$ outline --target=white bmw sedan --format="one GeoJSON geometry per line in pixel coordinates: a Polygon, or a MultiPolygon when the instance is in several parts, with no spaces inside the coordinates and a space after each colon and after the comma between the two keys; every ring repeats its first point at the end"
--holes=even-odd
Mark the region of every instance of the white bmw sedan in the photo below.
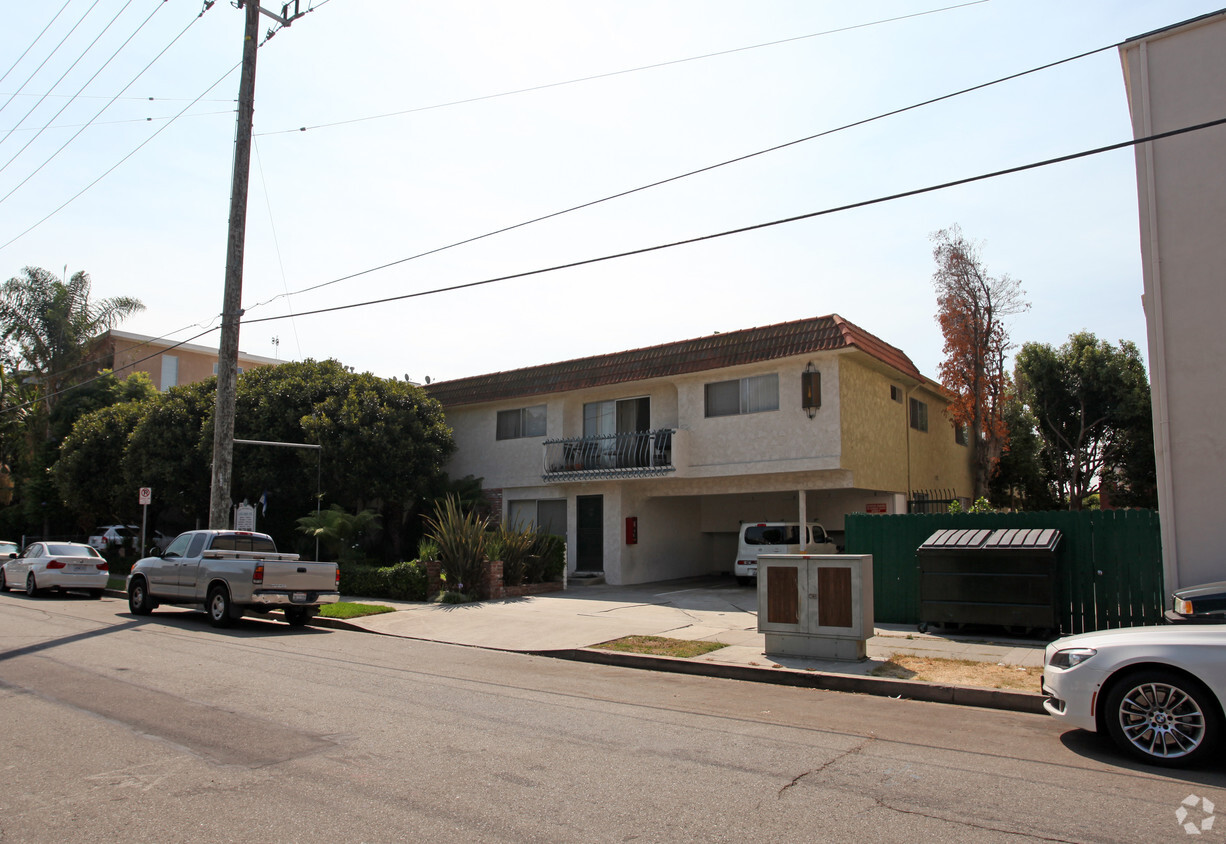
{"type": "Polygon", "coordinates": [[[0,591],[23,588],[30,597],[36,596],[49,589],[85,591],[92,597],[100,598],[107,585],[109,574],[107,561],[93,548],[84,543],[37,542],[31,544],[19,556],[7,558],[0,568],[0,591]]]}
{"type": "Polygon", "coordinates": [[[1203,760],[1222,749],[1226,680],[1226,625],[1168,625],[1100,631],[1061,638],[1047,646],[1042,684],[1047,712],[1071,727],[1107,733],[1125,751],[1144,762],[1174,767],[1203,760]]]}

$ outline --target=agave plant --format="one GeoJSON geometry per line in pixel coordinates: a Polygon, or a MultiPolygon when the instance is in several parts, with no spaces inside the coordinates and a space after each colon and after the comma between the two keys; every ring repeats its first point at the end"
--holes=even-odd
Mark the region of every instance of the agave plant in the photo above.
{"type": "Polygon", "coordinates": [[[481,579],[482,565],[486,558],[487,531],[487,519],[478,517],[474,512],[463,512],[455,496],[449,495],[437,503],[433,517],[425,517],[428,530],[426,538],[437,546],[439,563],[448,591],[474,593],[481,579]]]}

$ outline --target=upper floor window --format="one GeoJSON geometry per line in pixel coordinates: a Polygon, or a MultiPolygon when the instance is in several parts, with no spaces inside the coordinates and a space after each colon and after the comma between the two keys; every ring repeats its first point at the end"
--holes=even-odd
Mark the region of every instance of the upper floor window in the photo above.
{"type": "Polygon", "coordinates": [[[583,433],[585,437],[629,433],[650,430],[650,397],[638,397],[635,398],[584,403],[583,433]]]}
{"type": "Polygon", "coordinates": [[[966,425],[955,423],[954,425],[955,441],[956,444],[965,446],[968,445],[968,430],[966,425]]]}
{"type": "Polygon", "coordinates": [[[499,411],[497,415],[496,438],[500,440],[528,437],[543,437],[546,433],[546,405],[543,404],[529,407],[510,410],[499,411]]]}
{"type": "Polygon", "coordinates": [[[926,432],[929,430],[928,423],[928,407],[926,403],[914,398],[909,399],[910,417],[910,427],[919,431],[926,432]]]}
{"type": "Polygon", "coordinates": [[[890,399],[901,404],[903,401],[903,391],[901,387],[896,385],[890,384],[890,399]]]}
{"type": "Polygon", "coordinates": [[[725,416],[779,410],[778,373],[767,374],[734,380],[705,384],[705,416],[710,417],[725,416]]]}

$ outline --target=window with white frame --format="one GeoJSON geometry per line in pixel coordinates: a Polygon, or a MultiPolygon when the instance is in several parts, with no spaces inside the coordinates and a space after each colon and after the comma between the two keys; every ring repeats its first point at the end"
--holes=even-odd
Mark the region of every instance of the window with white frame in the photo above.
{"type": "Polygon", "coordinates": [[[178,357],[174,355],[162,354],[161,359],[160,388],[164,391],[178,385],[178,357]]]}
{"type": "Polygon", "coordinates": [[[909,399],[910,419],[910,427],[918,431],[925,432],[929,431],[928,422],[928,407],[926,403],[914,398],[909,399]]]}
{"type": "Polygon", "coordinates": [[[767,374],[732,380],[705,384],[705,416],[710,417],[736,415],[779,410],[779,396],[778,373],[767,374]]]}
{"type": "Polygon", "coordinates": [[[496,432],[496,440],[502,440],[529,437],[543,437],[546,433],[546,405],[542,404],[528,407],[509,410],[499,411],[497,415],[496,432]]]}

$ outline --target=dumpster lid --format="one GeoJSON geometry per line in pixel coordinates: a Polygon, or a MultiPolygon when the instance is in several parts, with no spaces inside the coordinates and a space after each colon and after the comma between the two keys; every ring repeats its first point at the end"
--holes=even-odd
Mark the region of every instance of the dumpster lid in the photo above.
{"type": "Polygon", "coordinates": [[[984,546],[985,549],[1019,549],[1052,551],[1059,542],[1061,537],[1061,532],[1055,529],[1029,528],[1027,529],[1017,529],[997,530],[990,536],[984,546]]]}
{"type": "Polygon", "coordinates": [[[990,530],[986,529],[949,529],[936,531],[920,546],[918,550],[950,549],[987,550],[1033,550],[1052,551],[1060,541],[1061,532],[1055,529],[1033,528],[990,530]]]}
{"type": "Polygon", "coordinates": [[[992,532],[986,529],[947,529],[935,532],[918,548],[923,549],[956,548],[966,549],[976,549],[983,545],[992,532]]]}

